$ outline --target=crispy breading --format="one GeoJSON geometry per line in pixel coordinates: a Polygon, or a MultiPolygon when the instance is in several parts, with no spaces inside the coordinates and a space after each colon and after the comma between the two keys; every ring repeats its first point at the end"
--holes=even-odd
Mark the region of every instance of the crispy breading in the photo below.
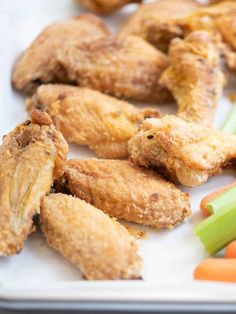
{"type": "Polygon", "coordinates": [[[45,28],[33,42],[16,63],[13,70],[12,79],[13,85],[16,89],[28,94],[32,94],[39,85],[43,83],[58,81],[61,82],[68,82],[64,71],[60,68],[56,62],[55,57],[58,48],[68,45],[69,42],[75,44],[108,35],[109,33],[103,21],[97,17],[90,14],[85,14],[78,17],[71,18],[64,21],[54,23],[45,28]]]}
{"type": "Polygon", "coordinates": [[[168,64],[167,56],[157,50],[146,42],[141,38],[136,36],[118,36],[112,35],[95,40],[87,43],[83,43],[76,45],[70,45],[64,46],[57,52],[57,59],[61,67],[67,72],[68,78],[79,86],[91,88],[117,97],[127,98],[139,101],[162,102],[169,100],[170,95],[167,91],[159,85],[158,80],[161,74],[168,64]]]}
{"type": "Polygon", "coordinates": [[[49,191],[55,179],[62,175],[63,166],[68,152],[68,146],[61,134],[55,129],[49,116],[45,113],[34,111],[32,113],[32,122],[28,121],[19,125],[11,132],[4,137],[2,146],[0,148],[0,256],[17,254],[21,249],[32,228],[32,219],[35,214],[39,213],[40,201],[42,197],[49,191]]]}
{"type": "Polygon", "coordinates": [[[204,124],[209,125],[213,123],[214,118],[219,98],[222,94],[223,86],[225,81],[221,66],[220,52],[215,44],[214,40],[208,32],[204,31],[195,31],[189,35],[183,40],[177,38],[173,40],[170,46],[169,56],[170,58],[170,65],[163,73],[160,80],[161,83],[171,91],[178,104],[178,115],[187,120],[204,124]]]}
{"type": "Polygon", "coordinates": [[[77,198],[63,194],[52,194],[42,199],[41,212],[41,226],[44,233],[49,244],[63,255],[67,259],[78,267],[87,279],[92,280],[119,279],[136,279],[140,278],[140,272],[142,264],[142,260],[137,254],[138,247],[135,240],[123,226],[114,219],[112,219],[100,210],[77,198]]]}
{"type": "Polygon", "coordinates": [[[236,49],[236,9],[235,12],[230,14],[220,16],[217,20],[216,18],[216,23],[217,27],[221,33],[225,41],[232,46],[235,51],[236,49]]]}
{"type": "Polygon", "coordinates": [[[135,166],[128,161],[121,160],[86,159],[88,160],[72,160],[67,163],[63,177],[59,179],[59,189],[65,190],[102,210],[110,216],[145,225],[155,228],[172,228],[178,224],[182,223],[184,219],[190,215],[190,202],[188,193],[182,192],[172,184],[166,181],[159,175],[153,171],[135,166]]]}
{"type": "Polygon", "coordinates": [[[182,19],[191,13],[195,12],[199,7],[201,7],[199,3],[193,0],[160,0],[145,4],[142,4],[139,8],[121,28],[120,33],[125,34],[130,34],[137,35],[141,37],[162,51],[167,52],[169,44],[172,39],[176,37],[183,37],[184,35],[182,28],[178,24],[178,19],[182,19]]]}
{"type": "Polygon", "coordinates": [[[168,115],[160,119],[149,119],[145,120],[140,131],[130,140],[128,146],[130,158],[135,164],[146,167],[154,167],[160,170],[166,177],[174,182],[180,183],[186,186],[196,186],[206,182],[209,177],[220,173],[223,166],[226,166],[230,161],[236,157],[236,136],[225,134],[213,128],[207,127],[203,125],[187,121],[177,116],[168,115]]]}
{"type": "Polygon", "coordinates": [[[230,14],[235,15],[236,13],[236,1],[232,0],[230,1],[225,1],[209,6],[204,6],[201,8],[197,10],[188,16],[182,19],[182,22],[180,22],[181,26],[185,29],[185,32],[191,32],[195,30],[207,30],[217,35],[218,31],[215,21],[220,17],[224,16],[228,16],[230,14]]]}
{"type": "Polygon", "coordinates": [[[157,109],[149,109],[139,110],[132,105],[126,102],[87,88],[83,88],[66,85],[52,84],[54,85],[43,85],[38,88],[34,96],[27,100],[26,105],[29,112],[32,108],[37,108],[46,111],[51,117],[57,129],[61,131],[67,141],[82,145],[86,145],[96,153],[98,157],[107,158],[119,158],[128,156],[127,144],[129,139],[137,132],[139,126],[146,117],[161,117],[157,109]]]}
{"type": "Polygon", "coordinates": [[[77,0],[75,1],[83,7],[97,14],[109,14],[114,12],[120,9],[124,6],[131,3],[140,3],[143,1],[141,0],[77,0]]]}

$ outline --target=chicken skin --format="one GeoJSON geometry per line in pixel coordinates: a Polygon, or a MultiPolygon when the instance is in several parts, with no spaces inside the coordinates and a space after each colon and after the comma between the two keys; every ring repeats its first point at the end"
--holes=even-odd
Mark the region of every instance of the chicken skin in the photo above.
{"type": "Polygon", "coordinates": [[[95,40],[88,43],[83,43],[75,45],[70,45],[64,46],[57,52],[57,59],[61,67],[65,70],[70,81],[82,87],[87,87],[121,98],[127,98],[139,101],[156,102],[164,102],[170,99],[170,95],[166,89],[162,88],[158,82],[161,74],[168,64],[167,56],[157,50],[146,42],[141,38],[136,36],[114,36],[112,35],[95,40]]]}
{"type": "Polygon", "coordinates": [[[32,219],[35,214],[39,212],[41,198],[49,191],[53,183],[53,180],[61,176],[64,162],[65,162],[68,150],[68,146],[61,134],[55,129],[49,116],[45,113],[33,111],[31,116],[31,120],[19,125],[11,132],[4,137],[2,146],[0,148],[0,256],[12,255],[18,253],[23,247],[24,243],[32,229],[32,219]]]}
{"type": "Polygon", "coordinates": [[[81,6],[97,14],[109,14],[114,12],[120,9],[124,6],[131,3],[139,3],[143,1],[141,0],[76,0],[81,6]]]}
{"type": "Polygon", "coordinates": [[[213,128],[210,128],[203,125],[187,121],[179,117],[168,115],[160,119],[149,119],[145,120],[140,131],[129,141],[128,147],[131,161],[138,165],[146,167],[154,167],[163,173],[166,177],[174,182],[190,187],[199,185],[207,181],[209,177],[220,173],[223,166],[226,166],[232,159],[236,158],[236,136],[225,134],[213,128]]]}
{"type": "Polygon", "coordinates": [[[141,258],[137,254],[138,247],[135,240],[124,227],[115,220],[105,214],[100,210],[77,198],[63,194],[52,194],[42,199],[41,212],[41,226],[44,233],[49,244],[80,269],[86,279],[93,280],[120,279],[136,279],[140,278],[140,272],[142,264],[141,258]]]}
{"type": "Polygon", "coordinates": [[[57,64],[55,58],[57,50],[62,46],[67,46],[69,42],[75,44],[108,35],[109,33],[104,23],[97,17],[89,14],[85,14],[78,17],[68,19],[64,21],[57,22],[45,28],[24,53],[17,62],[13,70],[12,78],[13,86],[18,90],[31,95],[40,84],[54,81],[65,82],[68,81],[63,71],[57,64]]]}
{"type": "Polygon", "coordinates": [[[141,37],[162,51],[167,52],[169,44],[172,39],[176,37],[183,37],[184,35],[182,28],[178,24],[178,19],[183,19],[190,14],[196,11],[200,7],[200,4],[193,0],[161,0],[146,4],[142,4],[139,8],[129,20],[123,26],[120,31],[120,33],[125,34],[130,34],[137,35],[141,37]]]}
{"type": "Polygon", "coordinates": [[[213,39],[209,33],[205,31],[196,31],[187,36],[184,40],[177,38],[173,40],[170,46],[169,56],[170,58],[170,65],[164,72],[161,77],[160,82],[171,91],[179,106],[178,113],[179,116],[190,121],[211,125],[213,121],[216,110],[219,97],[222,93],[224,82],[224,75],[221,69],[220,53],[215,44],[213,39]]]}
{"type": "Polygon", "coordinates": [[[26,105],[29,111],[34,108],[40,109],[46,111],[51,117],[57,129],[60,130],[68,142],[72,142],[81,145],[86,145],[96,153],[98,157],[107,158],[119,158],[128,156],[128,151],[127,147],[128,141],[138,130],[139,126],[146,117],[160,117],[158,110],[150,109],[139,110],[127,102],[118,100],[112,97],[90,89],[56,84],[53,85],[43,85],[38,88],[34,96],[27,100],[26,105]]]}
{"type": "Polygon", "coordinates": [[[164,180],[161,176],[150,170],[138,167],[128,161],[122,160],[111,160],[90,159],[86,160],[72,160],[68,162],[63,176],[59,181],[57,188],[61,191],[66,191],[82,199],[100,209],[110,216],[153,227],[158,229],[163,228],[172,228],[178,224],[182,223],[184,219],[190,215],[190,202],[188,193],[182,192],[172,184],[164,180]]]}

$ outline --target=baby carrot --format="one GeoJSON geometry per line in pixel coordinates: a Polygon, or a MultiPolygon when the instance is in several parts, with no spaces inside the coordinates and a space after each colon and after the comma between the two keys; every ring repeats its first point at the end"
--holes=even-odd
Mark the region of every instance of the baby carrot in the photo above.
{"type": "Polygon", "coordinates": [[[230,242],[226,248],[224,257],[227,258],[232,258],[236,259],[236,240],[232,241],[231,244],[230,242]]]}
{"type": "Polygon", "coordinates": [[[207,209],[207,204],[213,200],[215,199],[226,191],[234,187],[236,187],[236,181],[234,181],[234,182],[223,187],[219,189],[204,197],[201,201],[200,206],[201,212],[202,212],[204,216],[208,216],[212,214],[208,208],[207,209]]]}
{"type": "Polygon", "coordinates": [[[198,280],[220,281],[223,282],[232,282],[236,283],[236,258],[234,259],[226,259],[208,258],[210,259],[203,260],[196,268],[194,272],[194,278],[198,280]]]}

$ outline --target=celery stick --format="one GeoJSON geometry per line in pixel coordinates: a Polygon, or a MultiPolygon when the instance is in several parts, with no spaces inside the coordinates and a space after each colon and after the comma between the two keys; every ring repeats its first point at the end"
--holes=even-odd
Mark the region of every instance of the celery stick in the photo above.
{"type": "Polygon", "coordinates": [[[230,134],[236,134],[236,105],[234,105],[227,118],[222,128],[220,129],[224,132],[230,134]]]}
{"type": "Polygon", "coordinates": [[[232,189],[227,190],[220,195],[218,197],[206,204],[206,206],[211,213],[214,214],[223,209],[224,208],[234,208],[232,207],[236,206],[236,187],[230,188],[232,189]]]}
{"type": "Polygon", "coordinates": [[[236,239],[236,203],[232,204],[232,203],[225,207],[219,211],[218,211],[213,215],[204,220],[196,226],[195,225],[194,231],[200,239],[208,253],[212,254],[216,253],[223,248],[230,242],[236,239]]]}

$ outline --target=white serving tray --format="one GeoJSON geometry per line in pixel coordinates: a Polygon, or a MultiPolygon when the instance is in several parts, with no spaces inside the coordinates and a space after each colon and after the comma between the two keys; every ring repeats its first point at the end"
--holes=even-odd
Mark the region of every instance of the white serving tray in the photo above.
{"type": "MultiPolygon", "coordinates": [[[[236,285],[199,282],[194,281],[192,277],[193,271],[198,262],[207,256],[198,240],[193,233],[193,226],[202,219],[199,213],[199,201],[203,196],[219,187],[231,182],[235,179],[235,174],[231,171],[227,170],[220,176],[212,178],[205,184],[193,189],[182,189],[191,193],[193,215],[188,221],[171,231],[154,231],[133,225],[135,229],[147,230],[147,239],[139,240],[140,252],[143,258],[144,264],[142,273],[143,281],[90,282],[82,280],[80,272],[56,252],[47,245],[43,237],[39,232],[30,236],[26,243],[23,251],[17,256],[0,259],[0,307],[13,308],[52,308],[101,309],[174,310],[191,310],[189,309],[224,311],[236,309],[236,285]]],[[[0,137],[8,132],[28,117],[24,110],[24,98],[12,90],[10,82],[12,65],[18,55],[46,25],[52,22],[78,14],[82,11],[74,4],[73,0],[0,0],[0,137]]],[[[135,5],[131,5],[120,12],[110,16],[105,19],[113,31],[135,9],[135,5]]],[[[216,118],[216,125],[220,127],[232,105],[225,96],[221,99],[216,118]]],[[[69,157],[80,158],[95,156],[85,148],[77,148],[73,146],[69,157]]],[[[162,112],[175,112],[176,106],[172,104],[159,107],[162,112]]]]}

